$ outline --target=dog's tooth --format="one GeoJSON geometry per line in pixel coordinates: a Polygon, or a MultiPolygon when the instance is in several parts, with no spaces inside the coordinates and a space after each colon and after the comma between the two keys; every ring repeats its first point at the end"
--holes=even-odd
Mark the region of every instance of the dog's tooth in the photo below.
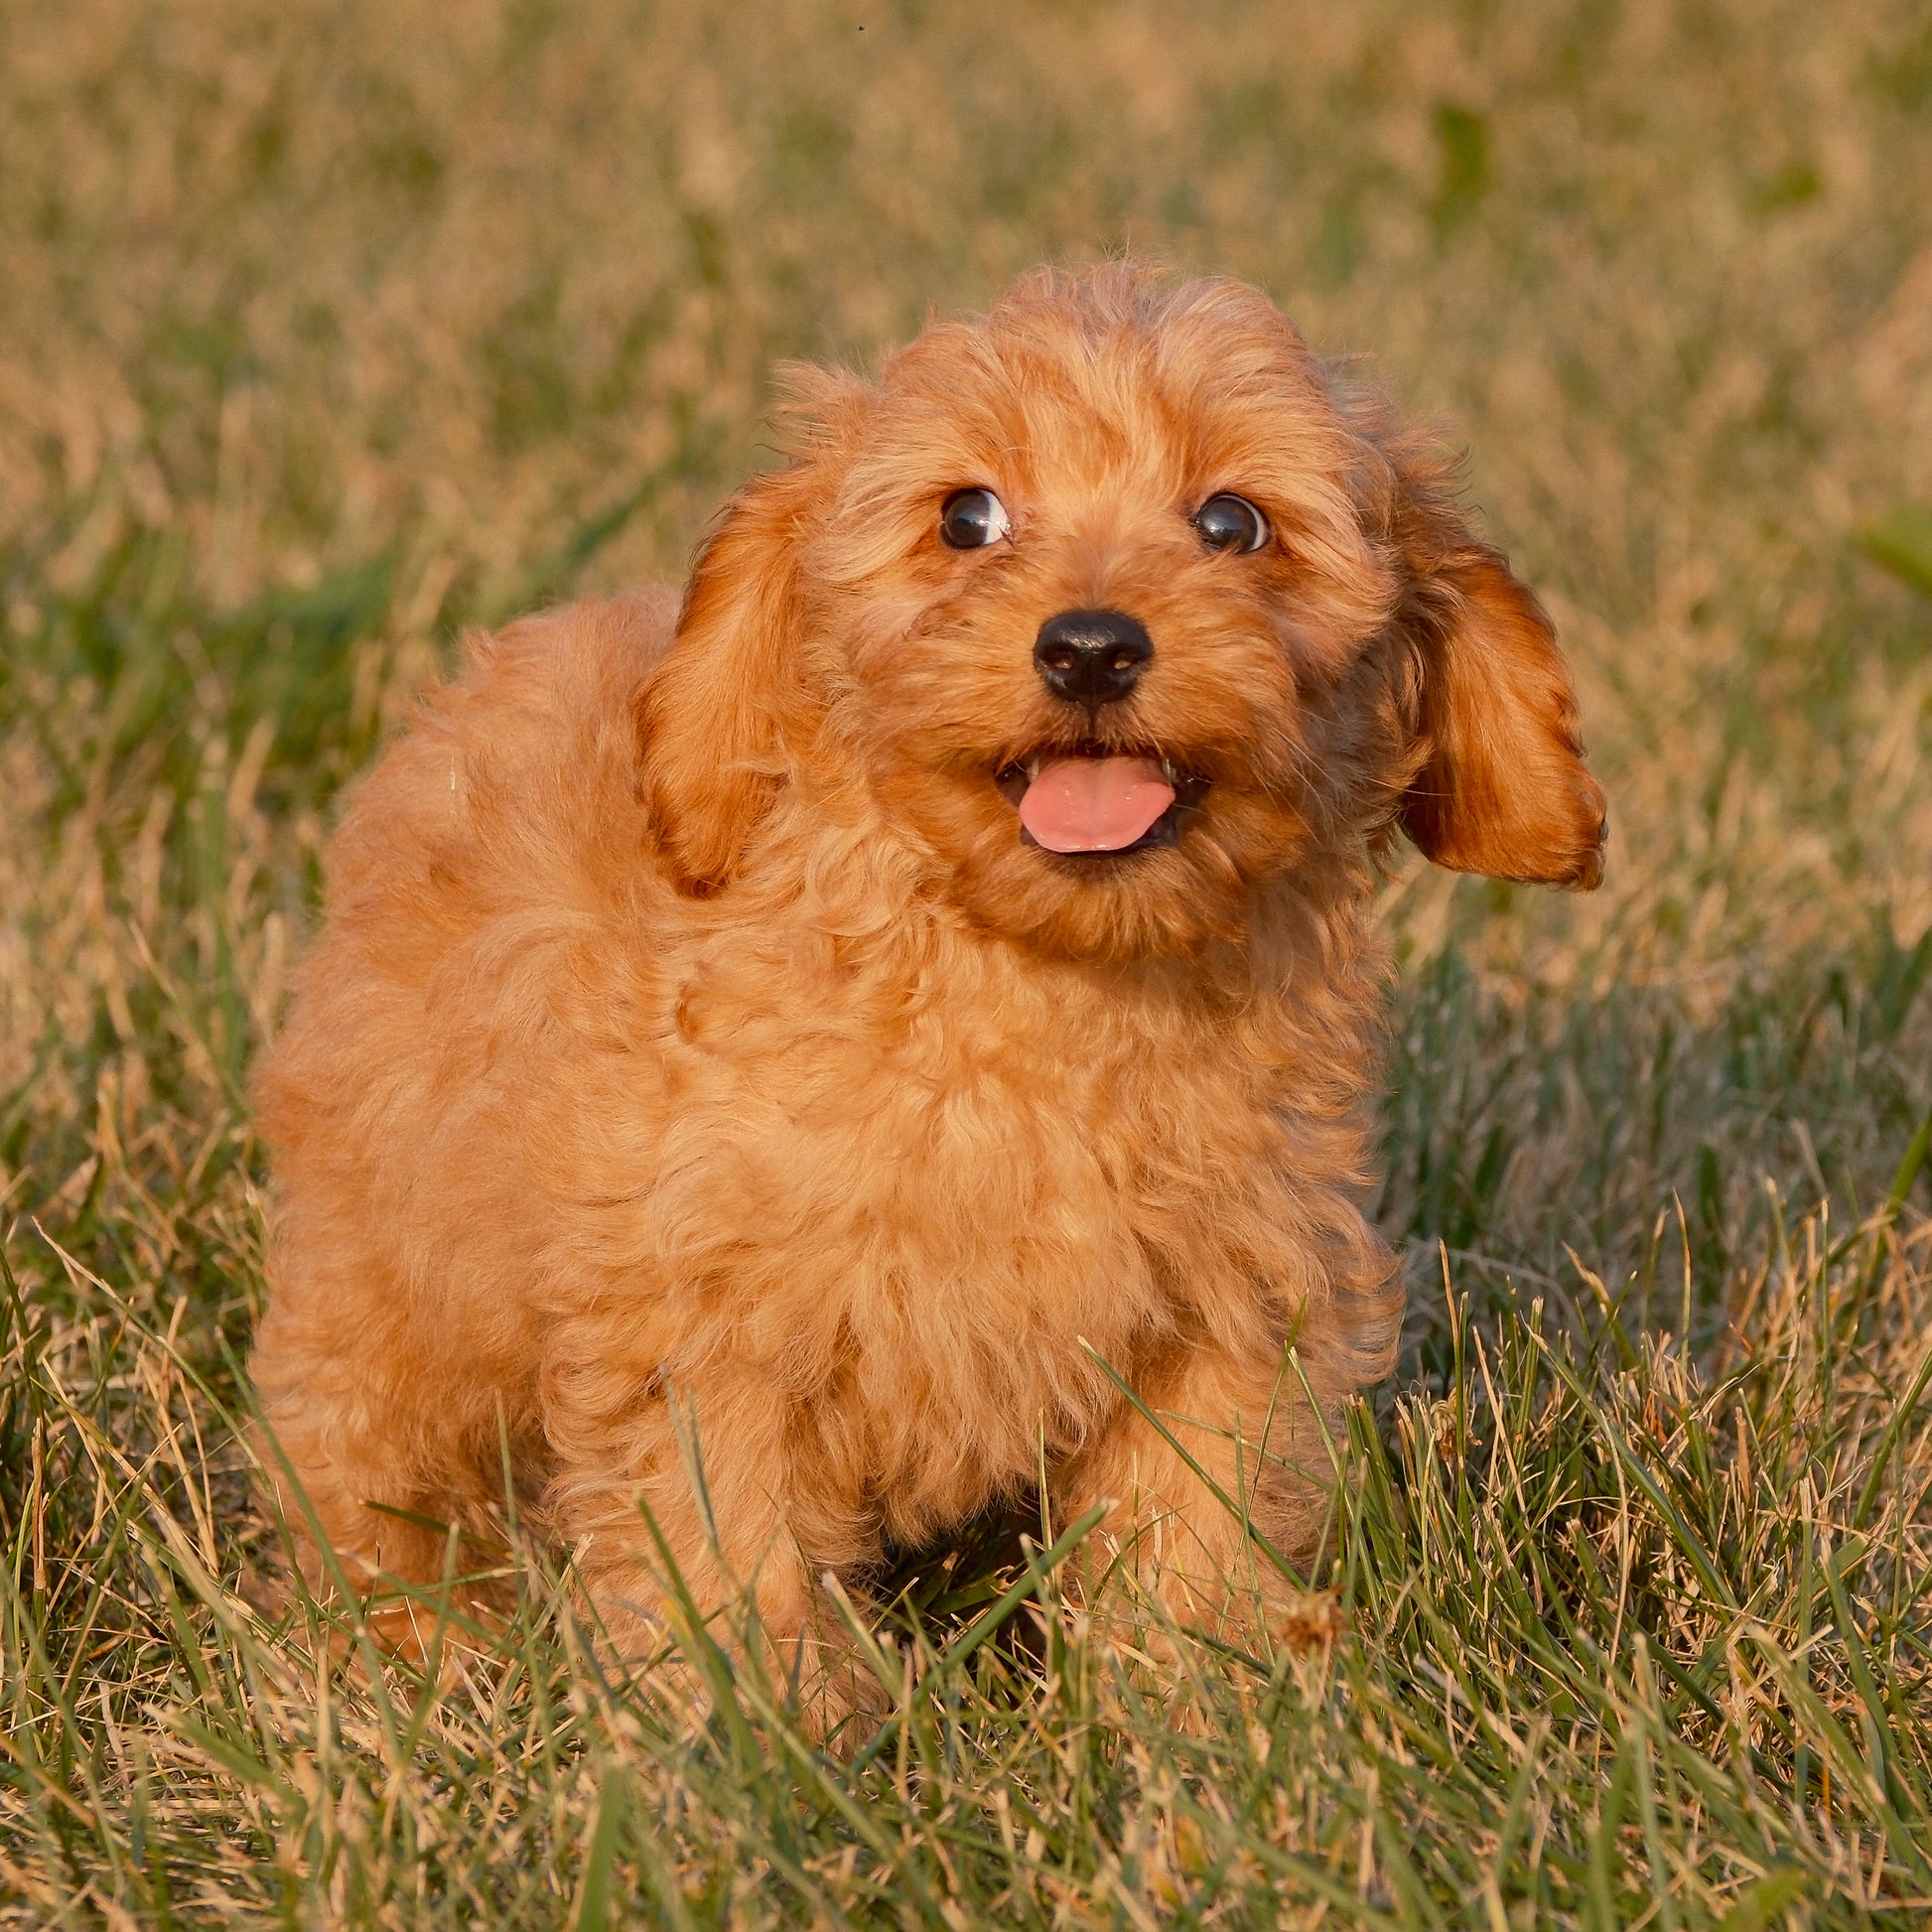
{"type": "Polygon", "coordinates": [[[1164,755],[1160,762],[1164,778],[1172,785],[1178,782],[1178,773],[1172,758],[1164,755]]]}
{"type": "Polygon", "coordinates": [[[1025,766],[1026,774],[1030,782],[1038,776],[1042,761],[1040,755],[1035,754],[1027,760],[1025,766]]]}

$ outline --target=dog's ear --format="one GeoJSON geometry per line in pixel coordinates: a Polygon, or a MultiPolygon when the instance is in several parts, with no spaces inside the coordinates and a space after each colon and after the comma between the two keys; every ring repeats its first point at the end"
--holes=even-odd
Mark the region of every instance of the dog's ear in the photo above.
{"type": "Polygon", "coordinates": [[[713,892],[731,876],[749,836],[784,775],[788,748],[802,744],[817,715],[802,662],[805,643],[796,555],[821,484],[810,458],[754,479],[736,494],[699,548],[671,643],[638,696],[637,715],[644,798],[662,848],[689,892],[713,892]]]}
{"type": "Polygon", "coordinates": [[[1420,761],[1399,809],[1402,827],[1431,861],[1446,868],[1507,880],[1590,889],[1601,881],[1606,823],[1603,794],[1585,764],[1574,689],[1550,621],[1533,593],[1511,573],[1502,555],[1475,540],[1436,480],[1398,465],[1396,534],[1410,586],[1402,613],[1416,683],[1412,696],[1420,761]]]}

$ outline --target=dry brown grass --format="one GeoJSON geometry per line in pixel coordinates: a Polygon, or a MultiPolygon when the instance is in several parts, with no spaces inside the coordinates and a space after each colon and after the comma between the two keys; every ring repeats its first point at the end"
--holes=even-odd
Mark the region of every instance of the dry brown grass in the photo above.
{"type": "Polygon", "coordinates": [[[1932,1910],[1927,1179],[1901,1165],[1932,1100],[1932,35],[1909,3],[1395,5],[662,8],[24,1],[0,18],[0,1917],[16,1922],[933,1922],[1854,1923],[1932,1910]],[[467,620],[636,574],[675,574],[702,518],[750,464],[775,357],[865,353],[1041,258],[1122,247],[1261,281],[1327,350],[1356,350],[1472,445],[1471,488],[1566,632],[1615,822],[1609,885],[1579,902],[1406,873],[1388,891],[1402,955],[1383,1218],[1415,1242],[1417,1310],[1400,1402],[1356,1428],[1337,1640],[1242,1665],[1193,1646],[1155,1666],[1047,1615],[1039,1644],[968,1643],[967,1622],[1011,1577],[989,1553],[916,1579],[926,1672],[868,1763],[820,1760],[756,1682],[713,1719],[599,1680],[532,1565],[527,1613],[492,1656],[428,1684],[356,1663],[346,1622],[250,1611],[247,1569],[275,1561],[227,1424],[259,1286],[258,1165],[238,1087],[305,920],[328,800],[467,620]]]}

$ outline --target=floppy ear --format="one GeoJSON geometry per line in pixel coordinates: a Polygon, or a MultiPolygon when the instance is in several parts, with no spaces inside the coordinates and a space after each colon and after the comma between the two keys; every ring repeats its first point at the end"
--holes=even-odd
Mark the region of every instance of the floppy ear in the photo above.
{"type": "Polygon", "coordinates": [[[1405,614],[1419,686],[1414,696],[1421,760],[1400,807],[1402,826],[1427,857],[1442,867],[1506,880],[1591,889],[1601,882],[1606,821],[1603,794],[1585,764],[1574,691],[1551,621],[1534,596],[1495,551],[1474,541],[1453,510],[1411,496],[1404,516],[1403,546],[1414,578],[1405,614]]]}
{"type": "Polygon", "coordinates": [[[755,479],[737,493],[698,551],[672,641],[637,698],[643,795],[659,840],[687,890],[703,895],[723,885],[785,772],[787,747],[802,743],[817,717],[800,661],[804,643],[795,553],[818,483],[809,459],[755,479]]]}

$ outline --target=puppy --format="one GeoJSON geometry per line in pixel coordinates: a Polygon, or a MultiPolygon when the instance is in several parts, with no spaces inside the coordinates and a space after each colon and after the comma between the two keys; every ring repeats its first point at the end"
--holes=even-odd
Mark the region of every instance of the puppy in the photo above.
{"type": "Polygon", "coordinates": [[[1401,1308],[1390,1253],[1362,1216],[1383,958],[1365,922],[1372,883],[1398,827],[1439,865],[1515,881],[1597,884],[1605,808],[1582,758],[1572,686],[1542,608],[1457,511],[1444,456],[1320,361],[1260,292],[1118,265],[1029,277],[982,320],[935,326],[868,380],[794,371],[784,466],[746,484],[702,544],[682,604],[658,591],[551,612],[483,638],[355,792],[328,853],[326,916],[256,1089],[280,1197],[253,1374],[287,1516],[326,1537],[356,1586],[441,1575],[445,1524],[484,1526],[512,1466],[549,1531],[568,1544],[616,1645],[645,1649],[665,1612],[667,1555],[706,1613],[744,1592],[790,1669],[827,1663],[826,1572],[862,1591],[888,1546],[918,1546],[1042,1477],[1058,1521],[1105,1503],[1107,1547],[1187,1617],[1250,1616],[1279,1586],[1246,1537],[1307,1561],[1323,1540],[1341,1403],[1389,1365],[1401,1308]]]}

